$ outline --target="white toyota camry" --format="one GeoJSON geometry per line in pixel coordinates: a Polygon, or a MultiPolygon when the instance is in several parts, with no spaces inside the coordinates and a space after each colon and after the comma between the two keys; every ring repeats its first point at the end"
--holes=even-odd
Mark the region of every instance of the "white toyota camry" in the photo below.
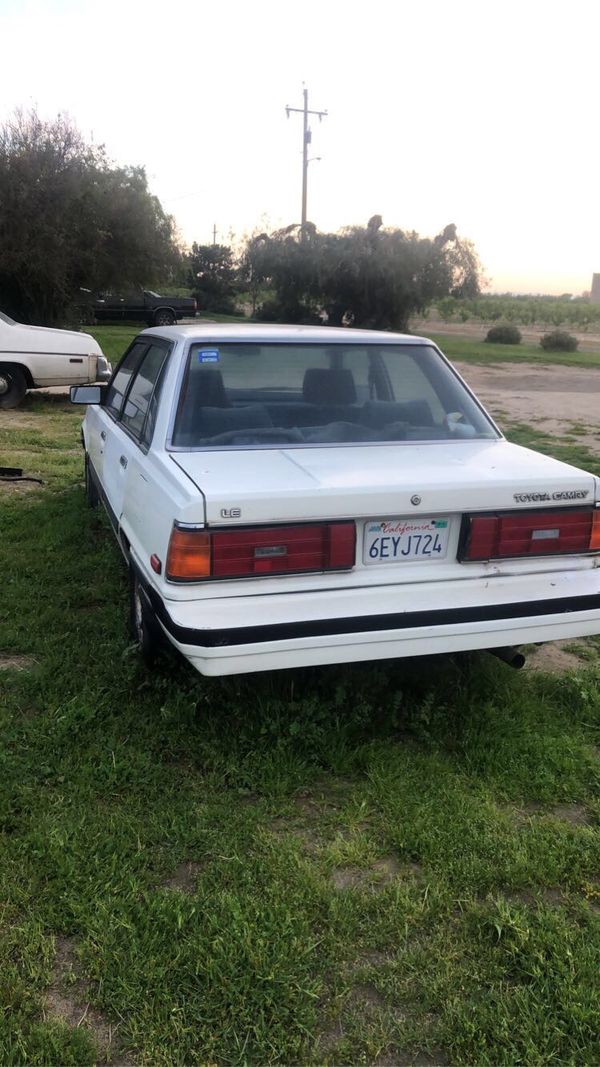
{"type": "Polygon", "coordinates": [[[131,572],[132,629],[147,660],[161,641],[168,640],[203,674],[216,675],[476,649],[497,649],[511,659],[504,647],[600,632],[600,481],[589,473],[507,442],[452,366],[430,340],[396,334],[332,328],[194,325],[144,330],[131,344],[107,385],[73,387],[73,402],[88,405],[83,425],[87,500],[104,503],[131,572]]]}

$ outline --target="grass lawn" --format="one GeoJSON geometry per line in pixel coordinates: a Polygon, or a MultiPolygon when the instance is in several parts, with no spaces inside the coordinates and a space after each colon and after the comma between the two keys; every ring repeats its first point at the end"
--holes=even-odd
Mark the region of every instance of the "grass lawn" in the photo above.
{"type": "Polygon", "coordinates": [[[121,357],[133,339],[141,330],[145,328],[143,324],[136,325],[120,325],[116,326],[104,325],[89,327],[85,327],[86,332],[90,333],[98,342],[107,358],[114,363],[121,357]]]}
{"type": "MultiPolygon", "coordinates": [[[[497,344],[488,344],[482,341],[445,335],[432,335],[432,339],[436,342],[449,359],[479,364],[510,362],[529,362],[556,365],[600,367],[600,353],[585,352],[565,353],[546,353],[537,345],[521,343],[517,346],[497,344]]],[[[137,325],[133,325],[91,327],[87,329],[98,341],[107,357],[115,362],[121,356],[133,338],[144,328],[142,324],[137,325]]],[[[215,315],[214,319],[220,323],[235,322],[248,322],[249,320],[231,316],[215,315]]],[[[200,318],[198,324],[203,324],[200,318]]]]}
{"type": "Polygon", "coordinates": [[[518,345],[492,344],[479,340],[448,335],[438,335],[430,334],[432,338],[449,359],[479,364],[500,363],[519,363],[524,362],[548,365],[558,365],[592,367],[600,367],[600,352],[577,351],[573,353],[565,352],[546,352],[538,345],[523,342],[518,345]]]}
{"type": "MultiPolygon", "coordinates": [[[[104,353],[111,361],[116,362],[125,351],[135,336],[147,327],[142,322],[118,325],[102,325],[90,327],[84,327],[85,331],[92,335],[99,343],[104,353]]],[[[198,316],[197,325],[205,325],[212,321],[220,324],[249,322],[242,316],[236,316],[216,314],[211,314],[209,319],[204,320],[198,316]]]]}
{"type": "MultiPolygon", "coordinates": [[[[600,1061],[598,978],[600,943],[600,661],[592,645],[580,670],[560,676],[516,674],[486,654],[207,680],[170,655],[150,675],[143,667],[127,638],[127,586],[120,554],[102,514],[85,508],[78,437],[81,414],[58,397],[33,397],[0,419],[0,462],[42,477],[45,485],[0,486],[2,582],[0,656],[0,1063],[7,1064],[306,1064],[594,1065],[600,1061]]],[[[127,344],[123,328],[102,327],[105,347],[127,344]]]]}

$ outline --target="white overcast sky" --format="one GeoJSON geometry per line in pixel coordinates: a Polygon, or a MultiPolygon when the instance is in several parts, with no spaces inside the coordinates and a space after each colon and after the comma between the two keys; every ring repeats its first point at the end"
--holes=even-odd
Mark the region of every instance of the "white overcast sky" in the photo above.
{"type": "Polygon", "coordinates": [[[444,0],[302,0],[171,0],[0,0],[0,123],[17,107],[35,106],[45,118],[63,110],[117,162],[145,165],[152,189],[176,220],[184,241],[210,242],[215,222],[219,240],[296,221],[300,218],[301,116],[285,117],[285,105],[301,106],[303,81],[309,89],[309,106],[330,112],[322,123],[312,120],[314,161],[310,164],[308,216],[321,229],[334,229],[382,214],[385,224],[433,235],[451,221],[475,243],[493,291],[578,292],[589,289],[593,270],[600,271],[600,63],[600,6],[597,0],[444,0]]]}

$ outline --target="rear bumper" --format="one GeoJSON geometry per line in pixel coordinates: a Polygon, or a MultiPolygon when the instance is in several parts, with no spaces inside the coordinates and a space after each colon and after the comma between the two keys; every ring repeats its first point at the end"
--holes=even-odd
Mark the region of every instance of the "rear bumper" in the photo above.
{"type": "Polygon", "coordinates": [[[162,600],[155,590],[148,590],[152,606],[169,639],[203,675],[222,675],[295,667],[425,655],[579,637],[600,632],[600,569],[588,567],[568,572],[439,583],[432,588],[413,586],[275,595],[247,596],[178,602],[162,600]]]}

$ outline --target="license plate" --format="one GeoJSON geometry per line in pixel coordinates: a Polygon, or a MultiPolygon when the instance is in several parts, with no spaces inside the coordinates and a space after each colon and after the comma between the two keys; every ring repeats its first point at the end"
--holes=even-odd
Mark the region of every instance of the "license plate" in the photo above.
{"type": "Polygon", "coordinates": [[[366,523],[364,533],[363,562],[368,565],[407,562],[411,561],[442,560],[446,558],[449,537],[450,523],[448,518],[413,518],[407,519],[373,520],[366,523]]]}

